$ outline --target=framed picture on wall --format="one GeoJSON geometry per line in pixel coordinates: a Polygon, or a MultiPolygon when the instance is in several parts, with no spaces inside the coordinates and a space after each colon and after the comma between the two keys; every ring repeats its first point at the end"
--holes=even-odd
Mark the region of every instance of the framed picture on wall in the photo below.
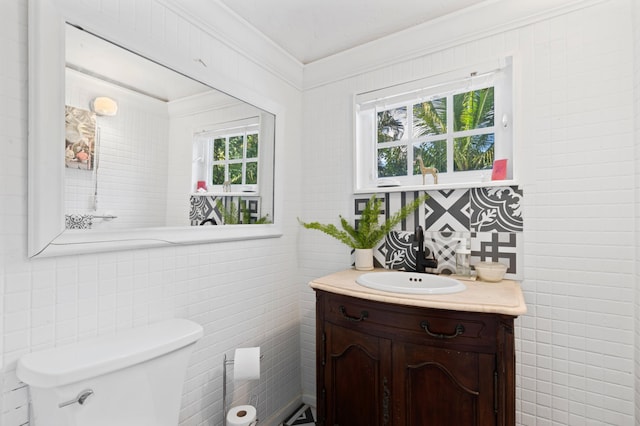
{"type": "Polygon", "coordinates": [[[65,167],[86,170],[93,170],[96,144],[96,113],[72,106],[65,106],[65,167]]]}

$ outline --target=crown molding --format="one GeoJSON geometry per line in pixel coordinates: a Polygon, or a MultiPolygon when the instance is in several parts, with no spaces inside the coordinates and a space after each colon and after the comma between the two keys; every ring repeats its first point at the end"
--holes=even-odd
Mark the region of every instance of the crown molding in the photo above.
{"type": "Polygon", "coordinates": [[[422,56],[522,27],[551,18],[614,0],[543,0],[529,1],[507,0],[489,0],[480,4],[407,29],[334,55],[315,61],[304,66],[303,90],[308,90],[390,66],[422,56]],[[412,43],[407,40],[420,40],[412,43]]]}
{"type": "Polygon", "coordinates": [[[244,19],[217,0],[190,0],[186,2],[182,0],[156,0],[177,15],[182,17],[219,42],[225,45],[246,59],[298,90],[302,90],[303,84],[303,64],[285,51],[244,19]],[[237,30],[242,27],[242,31],[237,30]]]}

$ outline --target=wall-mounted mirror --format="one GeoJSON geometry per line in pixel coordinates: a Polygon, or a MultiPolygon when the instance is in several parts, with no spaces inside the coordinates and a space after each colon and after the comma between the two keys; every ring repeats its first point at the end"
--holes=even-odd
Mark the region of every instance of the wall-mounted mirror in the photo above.
{"type": "MultiPolygon", "coordinates": [[[[30,4],[30,55],[29,256],[41,256],[91,252],[169,244],[183,244],[251,238],[264,238],[281,235],[274,223],[274,191],[276,118],[273,112],[238,99],[197,80],[159,64],[81,28],[75,23],[71,26],[52,0],[32,0],[30,4]]],[[[201,59],[199,66],[208,67],[201,59]]]]}

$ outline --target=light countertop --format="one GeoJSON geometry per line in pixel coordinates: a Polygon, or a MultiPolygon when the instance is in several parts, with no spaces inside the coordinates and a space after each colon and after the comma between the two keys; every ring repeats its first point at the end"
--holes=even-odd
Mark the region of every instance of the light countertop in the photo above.
{"type": "Polygon", "coordinates": [[[385,292],[364,287],[356,283],[356,278],[363,273],[379,271],[390,271],[385,269],[376,269],[372,271],[360,271],[353,269],[349,269],[312,280],[309,284],[313,289],[364,299],[395,304],[448,310],[502,314],[516,316],[526,313],[526,306],[520,285],[516,281],[506,280],[496,283],[491,283],[479,281],[462,281],[468,289],[458,293],[426,295],[417,295],[385,292]]]}

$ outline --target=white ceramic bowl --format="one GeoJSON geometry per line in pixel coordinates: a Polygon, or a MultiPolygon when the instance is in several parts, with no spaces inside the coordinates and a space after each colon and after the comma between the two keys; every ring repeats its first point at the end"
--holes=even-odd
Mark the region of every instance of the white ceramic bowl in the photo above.
{"type": "Polygon", "coordinates": [[[477,273],[478,278],[483,281],[492,282],[498,282],[502,280],[507,269],[507,266],[501,263],[497,262],[480,262],[475,265],[475,269],[477,273]]]}

